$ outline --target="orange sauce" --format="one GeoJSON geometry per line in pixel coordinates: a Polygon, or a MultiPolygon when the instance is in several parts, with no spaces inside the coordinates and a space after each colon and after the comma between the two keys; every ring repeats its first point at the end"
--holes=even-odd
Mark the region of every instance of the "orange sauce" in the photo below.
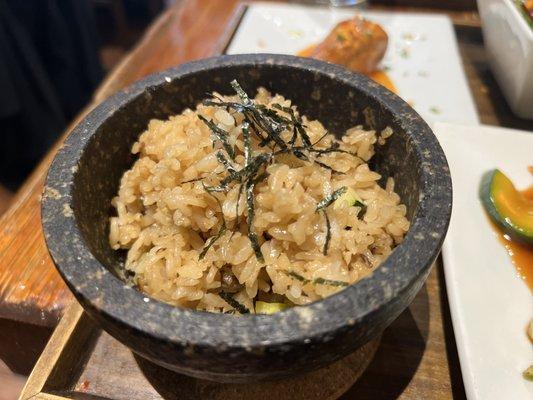
{"type": "MultiPolygon", "coordinates": [[[[383,71],[377,70],[368,75],[369,78],[380,84],[386,88],[394,93],[397,93],[397,89],[392,81],[387,74],[383,71]]],[[[297,53],[298,56],[303,57],[310,57],[317,45],[312,45],[303,49],[297,53]]]]}
{"type": "Polygon", "coordinates": [[[394,93],[397,93],[397,89],[394,84],[390,78],[384,71],[380,70],[377,70],[368,75],[371,79],[380,84],[389,90],[394,93]]]}
{"type": "MultiPolygon", "coordinates": [[[[524,281],[533,292],[533,246],[524,245],[511,239],[500,227],[493,223],[492,224],[500,242],[501,242],[508,252],[520,278],[524,281]]],[[[525,198],[533,201],[533,186],[521,192],[521,193],[525,198]]]]}
{"type": "Polygon", "coordinates": [[[316,47],[316,45],[311,45],[299,51],[296,55],[302,57],[310,57],[310,56],[316,47]]]}

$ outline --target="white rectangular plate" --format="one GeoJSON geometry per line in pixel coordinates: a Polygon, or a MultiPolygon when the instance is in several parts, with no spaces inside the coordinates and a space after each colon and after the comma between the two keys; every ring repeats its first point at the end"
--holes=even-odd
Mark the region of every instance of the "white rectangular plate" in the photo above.
{"type": "Polygon", "coordinates": [[[322,40],[338,22],[352,17],[358,13],[382,26],[389,36],[389,46],[381,66],[390,69],[387,73],[395,84],[401,97],[412,105],[427,122],[441,121],[468,124],[479,124],[478,116],[461,64],[452,24],[447,16],[435,14],[375,12],[333,9],[281,4],[255,3],[249,6],[227,50],[227,54],[258,53],[295,54],[299,51],[322,40]]]}
{"type": "Polygon", "coordinates": [[[525,333],[526,326],[533,314],[533,297],[527,285],[518,277],[510,258],[496,236],[478,198],[478,189],[482,174],[491,169],[498,168],[508,175],[518,188],[527,188],[533,181],[526,167],[533,164],[533,133],[484,126],[470,127],[437,123],[434,130],[445,152],[451,171],[453,186],[453,208],[450,226],[443,250],[446,283],[454,329],[466,392],[470,400],[533,399],[533,382],[527,382],[521,374],[533,361],[532,347],[525,333]]]}

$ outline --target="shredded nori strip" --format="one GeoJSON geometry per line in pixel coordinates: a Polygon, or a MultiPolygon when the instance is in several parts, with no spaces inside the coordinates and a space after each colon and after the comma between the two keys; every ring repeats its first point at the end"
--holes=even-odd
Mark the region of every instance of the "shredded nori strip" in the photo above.
{"type": "Polygon", "coordinates": [[[270,161],[272,155],[269,153],[262,153],[252,158],[252,162],[240,170],[234,172],[230,174],[222,180],[218,186],[207,187],[207,190],[211,192],[221,192],[226,190],[228,186],[231,182],[243,182],[243,180],[247,180],[254,176],[261,166],[270,161]]]}
{"type": "Polygon", "coordinates": [[[216,154],[216,157],[219,163],[223,165],[226,170],[231,174],[235,173],[236,171],[235,169],[227,159],[222,152],[218,151],[216,154]]]}
{"type": "Polygon", "coordinates": [[[345,287],[350,285],[346,282],[342,281],[333,280],[322,278],[317,278],[312,282],[315,284],[319,284],[332,286],[345,287]]]}
{"type": "Polygon", "coordinates": [[[252,105],[252,102],[247,94],[242,88],[235,78],[234,80],[233,79],[230,83],[230,84],[244,104],[245,105],[252,105]]]}
{"type": "Polygon", "coordinates": [[[326,208],[330,205],[347,191],[347,187],[343,186],[333,192],[318,203],[315,212],[319,211],[326,208]]]}
{"type": "Polygon", "coordinates": [[[256,257],[259,262],[264,263],[264,257],[261,251],[257,235],[253,230],[253,220],[255,215],[254,206],[254,202],[253,191],[255,184],[253,181],[248,181],[246,185],[246,198],[248,210],[247,211],[247,218],[248,238],[249,238],[256,257]]]}
{"type": "Polygon", "coordinates": [[[309,283],[326,285],[342,287],[349,286],[348,282],[327,279],[323,278],[317,278],[313,280],[310,280],[297,273],[293,271],[284,271],[287,275],[305,284],[309,283]]]}
{"type": "Polygon", "coordinates": [[[252,101],[236,80],[232,80],[231,85],[239,97],[243,104],[239,103],[219,101],[217,102],[208,100],[203,102],[203,104],[213,106],[222,106],[232,108],[237,111],[243,113],[247,121],[251,124],[262,130],[268,135],[265,139],[263,136],[260,145],[262,147],[273,141],[281,148],[286,148],[287,146],[279,134],[285,129],[285,124],[278,122],[280,116],[273,117],[261,112],[261,110],[252,101]]]}
{"type": "Polygon", "coordinates": [[[232,160],[236,159],[235,158],[235,153],[234,149],[229,142],[228,137],[228,133],[224,130],[220,128],[212,121],[208,120],[204,117],[202,115],[198,115],[198,118],[206,124],[214,135],[222,144],[224,148],[232,160]]]}
{"type": "MultiPolygon", "coordinates": [[[[201,181],[206,177],[197,177],[199,178],[194,178],[186,181],[182,181],[181,184],[188,183],[192,183],[200,181],[201,181]]],[[[221,171],[219,172],[212,174],[214,175],[219,175],[225,171],[221,171]]]]}
{"type": "Polygon", "coordinates": [[[269,176],[269,173],[265,171],[260,174],[256,175],[256,176],[253,180],[254,185],[256,185],[261,182],[269,176]]]}
{"type": "Polygon", "coordinates": [[[285,271],[285,272],[288,276],[292,277],[305,284],[312,282],[310,280],[297,273],[293,271],[285,271]]]}
{"type": "MultiPolygon", "coordinates": [[[[231,183],[239,185],[235,210],[236,218],[232,234],[239,230],[240,221],[239,214],[239,205],[242,192],[246,191],[247,234],[249,238],[256,257],[260,262],[264,262],[257,233],[253,232],[253,220],[255,216],[254,195],[253,191],[256,185],[267,177],[266,167],[277,155],[290,154],[301,160],[314,163],[337,174],[343,174],[316,158],[330,153],[342,153],[349,154],[363,160],[354,153],[341,149],[339,142],[334,142],[327,148],[313,148],[328,135],[328,131],[314,143],[312,143],[300,116],[293,107],[285,107],[275,103],[270,108],[262,104],[255,104],[237,81],[233,80],[231,85],[241,102],[227,101],[216,95],[203,101],[204,105],[224,108],[228,111],[232,110],[244,114],[244,121],[242,125],[245,164],[241,169],[237,170],[231,160],[235,161],[235,149],[229,144],[229,134],[214,123],[201,116],[198,117],[211,129],[213,136],[213,147],[215,138],[220,141],[230,160],[220,150],[216,154],[217,160],[225,168],[221,173],[227,174],[217,185],[209,187],[202,183],[206,191],[214,197],[222,208],[219,200],[213,193],[229,191],[231,183]],[[262,152],[254,156],[251,139],[252,134],[256,136],[259,141],[259,147],[267,147],[272,151],[262,152]],[[282,131],[292,129],[292,135],[288,143],[281,136],[282,131]],[[294,145],[299,137],[302,145],[294,145]],[[280,114],[276,110],[286,113],[290,118],[280,114]],[[310,159],[311,153],[315,156],[310,159]]],[[[328,196],[317,204],[316,212],[323,211],[326,222],[326,236],[323,252],[326,256],[331,238],[331,227],[326,208],[347,191],[347,187],[342,187],[328,196]]],[[[202,258],[215,241],[221,237],[227,228],[224,220],[219,232],[208,240],[201,256],[202,258]]],[[[362,207],[357,217],[362,218],[367,207],[361,203],[356,205],[362,207]]],[[[294,278],[306,283],[312,282],[297,274],[291,274],[294,278]]],[[[202,179],[196,178],[192,182],[202,179]]]]}
{"type": "MultiPolygon", "coordinates": [[[[284,107],[278,104],[274,104],[272,107],[283,111],[287,113],[291,116],[291,120],[293,125],[293,138],[296,133],[299,134],[306,149],[311,147],[312,145],[309,137],[303,126],[300,116],[296,116],[294,109],[290,107],[284,107]]],[[[291,144],[294,144],[295,140],[291,139],[291,144]]]]}
{"type": "Polygon", "coordinates": [[[247,119],[253,124],[263,129],[267,134],[267,136],[260,145],[261,147],[265,145],[264,141],[268,139],[268,141],[273,140],[276,144],[282,148],[286,147],[285,143],[278,134],[284,129],[284,124],[278,122],[271,117],[260,112],[257,107],[250,99],[246,92],[242,88],[236,80],[233,80],[230,84],[244,104],[245,108],[242,111],[247,119]]]}
{"type": "Polygon", "coordinates": [[[314,149],[312,148],[308,150],[311,152],[317,154],[317,156],[321,156],[325,154],[334,153],[339,153],[348,154],[357,158],[364,162],[361,158],[354,153],[346,150],[340,149],[340,146],[338,142],[334,142],[330,147],[323,149],[314,149]]]}
{"type": "Polygon", "coordinates": [[[259,145],[260,147],[264,147],[272,141],[282,149],[287,148],[287,144],[283,140],[280,135],[284,128],[284,124],[279,124],[267,116],[263,115],[256,109],[252,109],[247,112],[245,111],[244,115],[256,126],[266,132],[267,137],[262,140],[259,145]]]}
{"type": "Polygon", "coordinates": [[[214,243],[223,236],[227,229],[226,220],[225,221],[222,205],[220,201],[214,194],[210,192],[208,187],[202,182],[202,187],[203,185],[204,190],[214,198],[219,205],[222,217],[222,224],[217,234],[209,238],[205,244],[203,249],[199,256],[199,260],[202,260],[205,256],[214,243]]]}
{"type": "Polygon", "coordinates": [[[243,305],[233,298],[230,294],[223,291],[222,291],[217,294],[222,298],[222,299],[241,314],[246,314],[250,313],[249,309],[243,305]]]}
{"type": "Polygon", "coordinates": [[[310,139],[306,132],[301,123],[300,124],[299,122],[294,125],[296,130],[302,139],[303,142],[306,147],[307,148],[311,147],[311,144],[310,139]]]}
{"type": "Polygon", "coordinates": [[[331,238],[331,227],[329,218],[327,213],[325,209],[323,211],[322,209],[325,218],[326,224],[326,234],[325,241],[323,249],[323,254],[326,255],[329,247],[329,245],[331,238]]]}
{"type": "Polygon", "coordinates": [[[291,120],[288,119],[280,115],[274,110],[268,108],[264,105],[259,104],[254,106],[256,107],[256,108],[266,115],[279,124],[282,124],[288,127],[291,125],[291,120]]]}
{"type": "Polygon", "coordinates": [[[261,153],[256,156],[252,157],[250,163],[240,170],[235,172],[234,176],[230,176],[224,179],[222,182],[227,184],[233,181],[240,181],[244,178],[249,178],[253,176],[259,169],[263,165],[269,161],[272,157],[270,153],[261,153]]]}
{"type": "Polygon", "coordinates": [[[244,122],[242,126],[243,139],[244,143],[244,150],[245,166],[249,165],[251,163],[253,150],[252,152],[251,139],[249,129],[249,124],[248,122],[244,122]]]}
{"type": "Polygon", "coordinates": [[[186,181],[181,182],[181,184],[189,183],[193,183],[199,181],[200,181],[205,178],[201,177],[198,177],[198,178],[191,179],[186,181]]]}
{"type": "Polygon", "coordinates": [[[319,139],[312,144],[312,147],[316,146],[319,142],[320,143],[329,133],[327,130],[319,139]]]}
{"type": "Polygon", "coordinates": [[[245,185],[241,184],[239,186],[237,198],[236,203],[235,211],[236,219],[233,231],[231,237],[233,237],[233,235],[239,228],[240,221],[239,212],[239,205],[240,199],[245,185]]]}
{"type": "Polygon", "coordinates": [[[353,205],[361,208],[357,215],[358,219],[362,219],[366,213],[367,209],[367,207],[365,204],[358,200],[356,200],[353,205]]]}
{"type": "Polygon", "coordinates": [[[315,212],[322,211],[324,215],[326,224],[326,234],[325,241],[323,249],[323,254],[326,255],[328,250],[331,237],[331,226],[329,218],[325,209],[346,192],[347,188],[343,186],[335,191],[318,203],[315,212]]]}
{"type": "Polygon", "coordinates": [[[332,173],[337,174],[344,174],[343,172],[336,170],[330,166],[324,163],[317,160],[314,160],[315,163],[326,169],[331,171],[332,173]]]}
{"type": "Polygon", "coordinates": [[[208,251],[215,242],[225,233],[227,229],[224,223],[217,234],[209,238],[206,243],[199,256],[199,260],[201,260],[204,258],[208,251]]]}

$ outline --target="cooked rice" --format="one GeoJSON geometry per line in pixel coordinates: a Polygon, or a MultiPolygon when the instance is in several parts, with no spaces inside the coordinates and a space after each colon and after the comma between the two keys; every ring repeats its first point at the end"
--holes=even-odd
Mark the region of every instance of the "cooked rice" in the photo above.
{"type": "MultiPolygon", "coordinates": [[[[384,189],[378,185],[379,174],[370,170],[367,163],[373,155],[375,142],[383,143],[393,132],[389,127],[378,135],[359,126],[349,129],[339,142],[340,148],[358,154],[330,153],[319,159],[344,174],[335,174],[315,163],[306,162],[287,156],[278,157],[266,168],[269,176],[255,186],[255,216],[252,229],[258,234],[265,263],[258,262],[247,234],[245,195],[239,201],[240,227],[234,233],[237,185],[231,186],[227,193],[217,193],[228,229],[200,261],[199,256],[207,240],[218,232],[222,222],[222,214],[219,206],[200,181],[187,182],[201,177],[211,185],[219,183],[224,169],[215,158],[220,142],[214,148],[210,129],[197,116],[203,116],[228,132],[237,152],[236,163],[240,168],[244,163],[244,147],[241,126],[243,114],[217,107],[198,105],[195,111],[188,109],[166,120],[152,120],[132,148],[138,159],[122,178],[118,195],[111,201],[118,215],[110,218],[110,243],[113,249],[128,249],[125,268],[133,274],[133,280],[142,291],[155,298],[174,305],[213,312],[231,312],[235,309],[218,294],[223,291],[254,313],[255,300],[284,302],[293,305],[303,305],[323,298],[341,290],[341,286],[319,283],[321,279],[355,283],[376,269],[402,240],[409,227],[405,207],[394,190],[394,181],[389,178],[384,189]],[[361,208],[350,205],[341,198],[327,208],[331,226],[331,239],[326,256],[323,252],[326,237],[326,226],[324,214],[316,211],[317,203],[342,186],[350,187],[366,206],[366,213],[359,219],[361,208]]],[[[260,88],[255,99],[256,104],[292,106],[291,101],[260,88]]],[[[319,121],[309,120],[304,115],[303,120],[312,143],[320,139],[327,131],[319,121]]],[[[316,147],[326,148],[337,139],[328,134],[316,147]]],[[[253,138],[253,152],[267,151],[253,138]]],[[[291,133],[285,132],[281,135],[288,141],[291,133]]]]}

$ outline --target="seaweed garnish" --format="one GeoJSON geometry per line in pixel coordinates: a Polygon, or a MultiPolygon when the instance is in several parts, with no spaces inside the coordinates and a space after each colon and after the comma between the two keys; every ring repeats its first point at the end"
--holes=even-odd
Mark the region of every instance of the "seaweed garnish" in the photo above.
{"type": "Polygon", "coordinates": [[[343,186],[333,192],[318,203],[315,212],[322,212],[325,218],[326,226],[326,234],[325,241],[323,249],[323,254],[326,255],[328,250],[331,238],[331,226],[328,214],[327,213],[326,208],[330,205],[347,191],[347,187],[343,186]]]}
{"type": "Polygon", "coordinates": [[[312,148],[313,147],[320,143],[329,133],[327,130],[319,139],[312,144],[312,148]]]}
{"type": "Polygon", "coordinates": [[[307,133],[304,128],[302,121],[299,115],[296,115],[294,108],[281,106],[280,104],[273,104],[272,107],[280,110],[289,114],[291,118],[291,120],[293,127],[293,136],[291,139],[291,144],[294,144],[296,136],[300,135],[302,141],[306,149],[312,146],[310,139],[307,133]]]}
{"type": "Polygon", "coordinates": [[[244,186],[243,184],[240,184],[238,190],[235,209],[235,215],[236,217],[233,231],[231,235],[230,239],[232,238],[234,234],[239,228],[240,221],[239,212],[239,204],[241,196],[243,192],[244,186]]]}
{"type": "Polygon", "coordinates": [[[335,201],[347,191],[347,187],[344,186],[336,190],[319,202],[316,207],[315,212],[325,209],[335,201]]]}
{"type": "Polygon", "coordinates": [[[325,209],[322,211],[325,218],[326,226],[326,234],[325,241],[323,249],[323,254],[326,255],[328,250],[331,239],[331,226],[329,218],[326,210],[325,209]]]}
{"type": "Polygon", "coordinates": [[[186,181],[182,181],[181,184],[190,183],[199,182],[197,181],[201,181],[205,178],[203,177],[199,177],[197,178],[191,179],[186,181]]]}
{"type": "Polygon", "coordinates": [[[212,186],[207,188],[208,191],[213,192],[222,192],[227,190],[230,183],[235,182],[241,183],[247,180],[252,179],[260,168],[262,166],[268,163],[272,156],[270,153],[261,153],[256,156],[252,157],[252,161],[248,165],[241,169],[231,173],[227,176],[216,186],[212,186]]]}
{"type": "Polygon", "coordinates": [[[285,272],[288,276],[292,277],[305,284],[312,282],[310,280],[297,273],[293,271],[285,271],[285,272]]]}
{"type": "Polygon", "coordinates": [[[218,233],[208,239],[203,248],[199,256],[199,260],[202,260],[205,256],[214,243],[222,237],[227,230],[227,227],[221,202],[209,189],[202,181],[202,185],[205,191],[213,197],[216,201],[220,208],[222,216],[222,223],[218,233]]]}
{"type": "Polygon", "coordinates": [[[220,291],[218,294],[222,299],[241,314],[246,314],[250,313],[250,310],[246,307],[233,298],[230,294],[223,291],[220,291]]]}
{"type": "Polygon", "coordinates": [[[314,160],[314,162],[323,168],[324,168],[331,171],[332,173],[337,174],[344,174],[343,172],[336,170],[332,167],[320,161],[316,160],[314,160]]]}
{"type": "Polygon", "coordinates": [[[249,129],[249,124],[248,122],[244,122],[242,126],[242,130],[244,145],[244,150],[245,166],[249,165],[251,161],[252,157],[252,153],[251,140],[249,129]]]}
{"type": "Polygon", "coordinates": [[[234,174],[236,171],[235,169],[227,159],[222,152],[218,151],[216,154],[217,161],[224,166],[224,167],[230,174],[234,174]]]}
{"type": "MultiPolygon", "coordinates": [[[[240,167],[234,163],[236,155],[235,146],[230,143],[230,134],[213,122],[202,116],[198,116],[210,129],[212,133],[213,147],[218,140],[223,148],[216,152],[217,163],[222,164],[224,177],[212,186],[207,186],[202,182],[203,188],[221,204],[215,193],[227,192],[237,185],[238,187],[235,208],[235,222],[231,229],[232,235],[239,230],[240,224],[239,208],[241,196],[245,195],[247,234],[258,262],[265,263],[258,234],[253,231],[253,221],[255,217],[254,188],[268,176],[265,168],[280,154],[291,154],[300,160],[318,165],[323,168],[339,174],[344,173],[317,159],[324,155],[336,152],[356,155],[341,148],[337,141],[325,148],[313,147],[327,136],[327,132],[314,143],[312,143],[302,119],[295,108],[274,104],[269,107],[254,102],[235,79],[230,83],[238,98],[237,101],[228,101],[213,93],[210,98],[203,101],[206,106],[222,107],[227,110],[242,113],[244,117],[242,126],[244,165],[240,167]],[[252,148],[252,136],[257,139],[259,148],[265,148],[255,153],[252,148]],[[282,136],[282,132],[293,132],[288,142],[282,136]]],[[[346,191],[347,187],[342,187],[320,202],[315,211],[324,213],[327,230],[323,253],[327,255],[331,234],[330,222],[325,209],[346,191]]],[[[228,229],[225,220],[217,233],[208,240],[199,258],[203,258],[209,249],[228,229]]]]}
{"type": "Polygon", "coordinates": [[[322,278],[317,278],[312,282],[315,284],[319,284],[333,286],[341,287],[345,287],[349,285],[349,283],[343,281],[333,280],[322,278]]]}
{"type": "Polygon", "coordinates": [[[313,280],[308,279],[297,273],[293,271],[289,270],[290,271],[284,271],[287,275],[305,284],[311,283],[316,284],[334,286],[340,287],[344,287],[349,285],[349,283],[342,281],[328,279],[322,278],[316,278],[313,280]]]}
{"type": "Polygon", "coordinates": [[[207,119],[201,115],[197,115],[199,119],[206,124],[213,134],[222,144],[224,148],[232,160],[236,159],[235,158],[235,153],[234,149],[229,142],[228,137],[228,133],[224,130],[220,128],[212,121],[207,119]]]}
{"type": "Polygon", "coordinates": [[[235,78],[234,81],[233,79],[230,83],[230,84],[237,94],[243,103],[247,106],[252,105],[252,102],[247,94],[242,88],[235,78]]]}
{"type": "Polygon", "coordinates": [[[214,106],[224,106],[235,110],[244,114],[245,118],[251,125],[256,127],[255,131],[261,139],[259,146],[263,147],[272,142],[281,148],[286,148],[287,144],[283,140],[279,134],[286,128],[285,123],[280,122],[275,118],[266,114],[259,109],[252,101],[236,80],[232,80],[231,85],[239,97],[242,103],[215,101],[204,101],[203,104],[214,106]],[[260,134],[261,131],[268,135],[265,137],[260,134]]]}
{"type": "Polygon", "coordinates": [[[248,237],[250,241],[256,257],[259,262],[264,263],[264,257],[261,251],[257,235],[253,230],[253,220],[255,216],[254,201],[253,190],[255,186],[254,181],[248,181],[246,184],[246,200],[248,209],[247,212],[247,219],[248,237]]]}
{"type": "MultiPolygon", "coordinates": [[[[260,104],[256,104],[255,107],[278,123],[279,124],[283,124],[287,127],[290,127],[292,121],[288,119],[283,116],[282,116],[275,111],[266,107],[267,106],[260,104]]],[[[275,104],[272,106],[274,109],[277,104],[275,104]]]]}
{"type": "Polygon", "coordinates": [[[335,142],[330,145],[330,147],[323,149],[317,149],[311,148],[309,151],[316,154],[317,156],[321,156],[325,154],[334,153],[339,153],[348,154],[354,157],[359,158],[362,162],[363,160],[356,154],[352,152],[346,150],[340,149],[340,146],[338,142],[335,142]]]}
{"type": "Polygon", "coordinates": [[[366,213],[367,209],[367,206],[362,202],[358,200],[356,200],[353,205],[354,206],[360,207],[360,211],[358,212],[357,217],[358,219],[362,219],[366,213]]]}
{"type": "Polygon", "coordinates": [[[201,260],[204,258],[208,251],[215,242],[225,233],[227,229],[225,225],[222,225],[220,229],[216,235],[210,237],[207,241],[199,256],[199,260],[201,260]]]}

